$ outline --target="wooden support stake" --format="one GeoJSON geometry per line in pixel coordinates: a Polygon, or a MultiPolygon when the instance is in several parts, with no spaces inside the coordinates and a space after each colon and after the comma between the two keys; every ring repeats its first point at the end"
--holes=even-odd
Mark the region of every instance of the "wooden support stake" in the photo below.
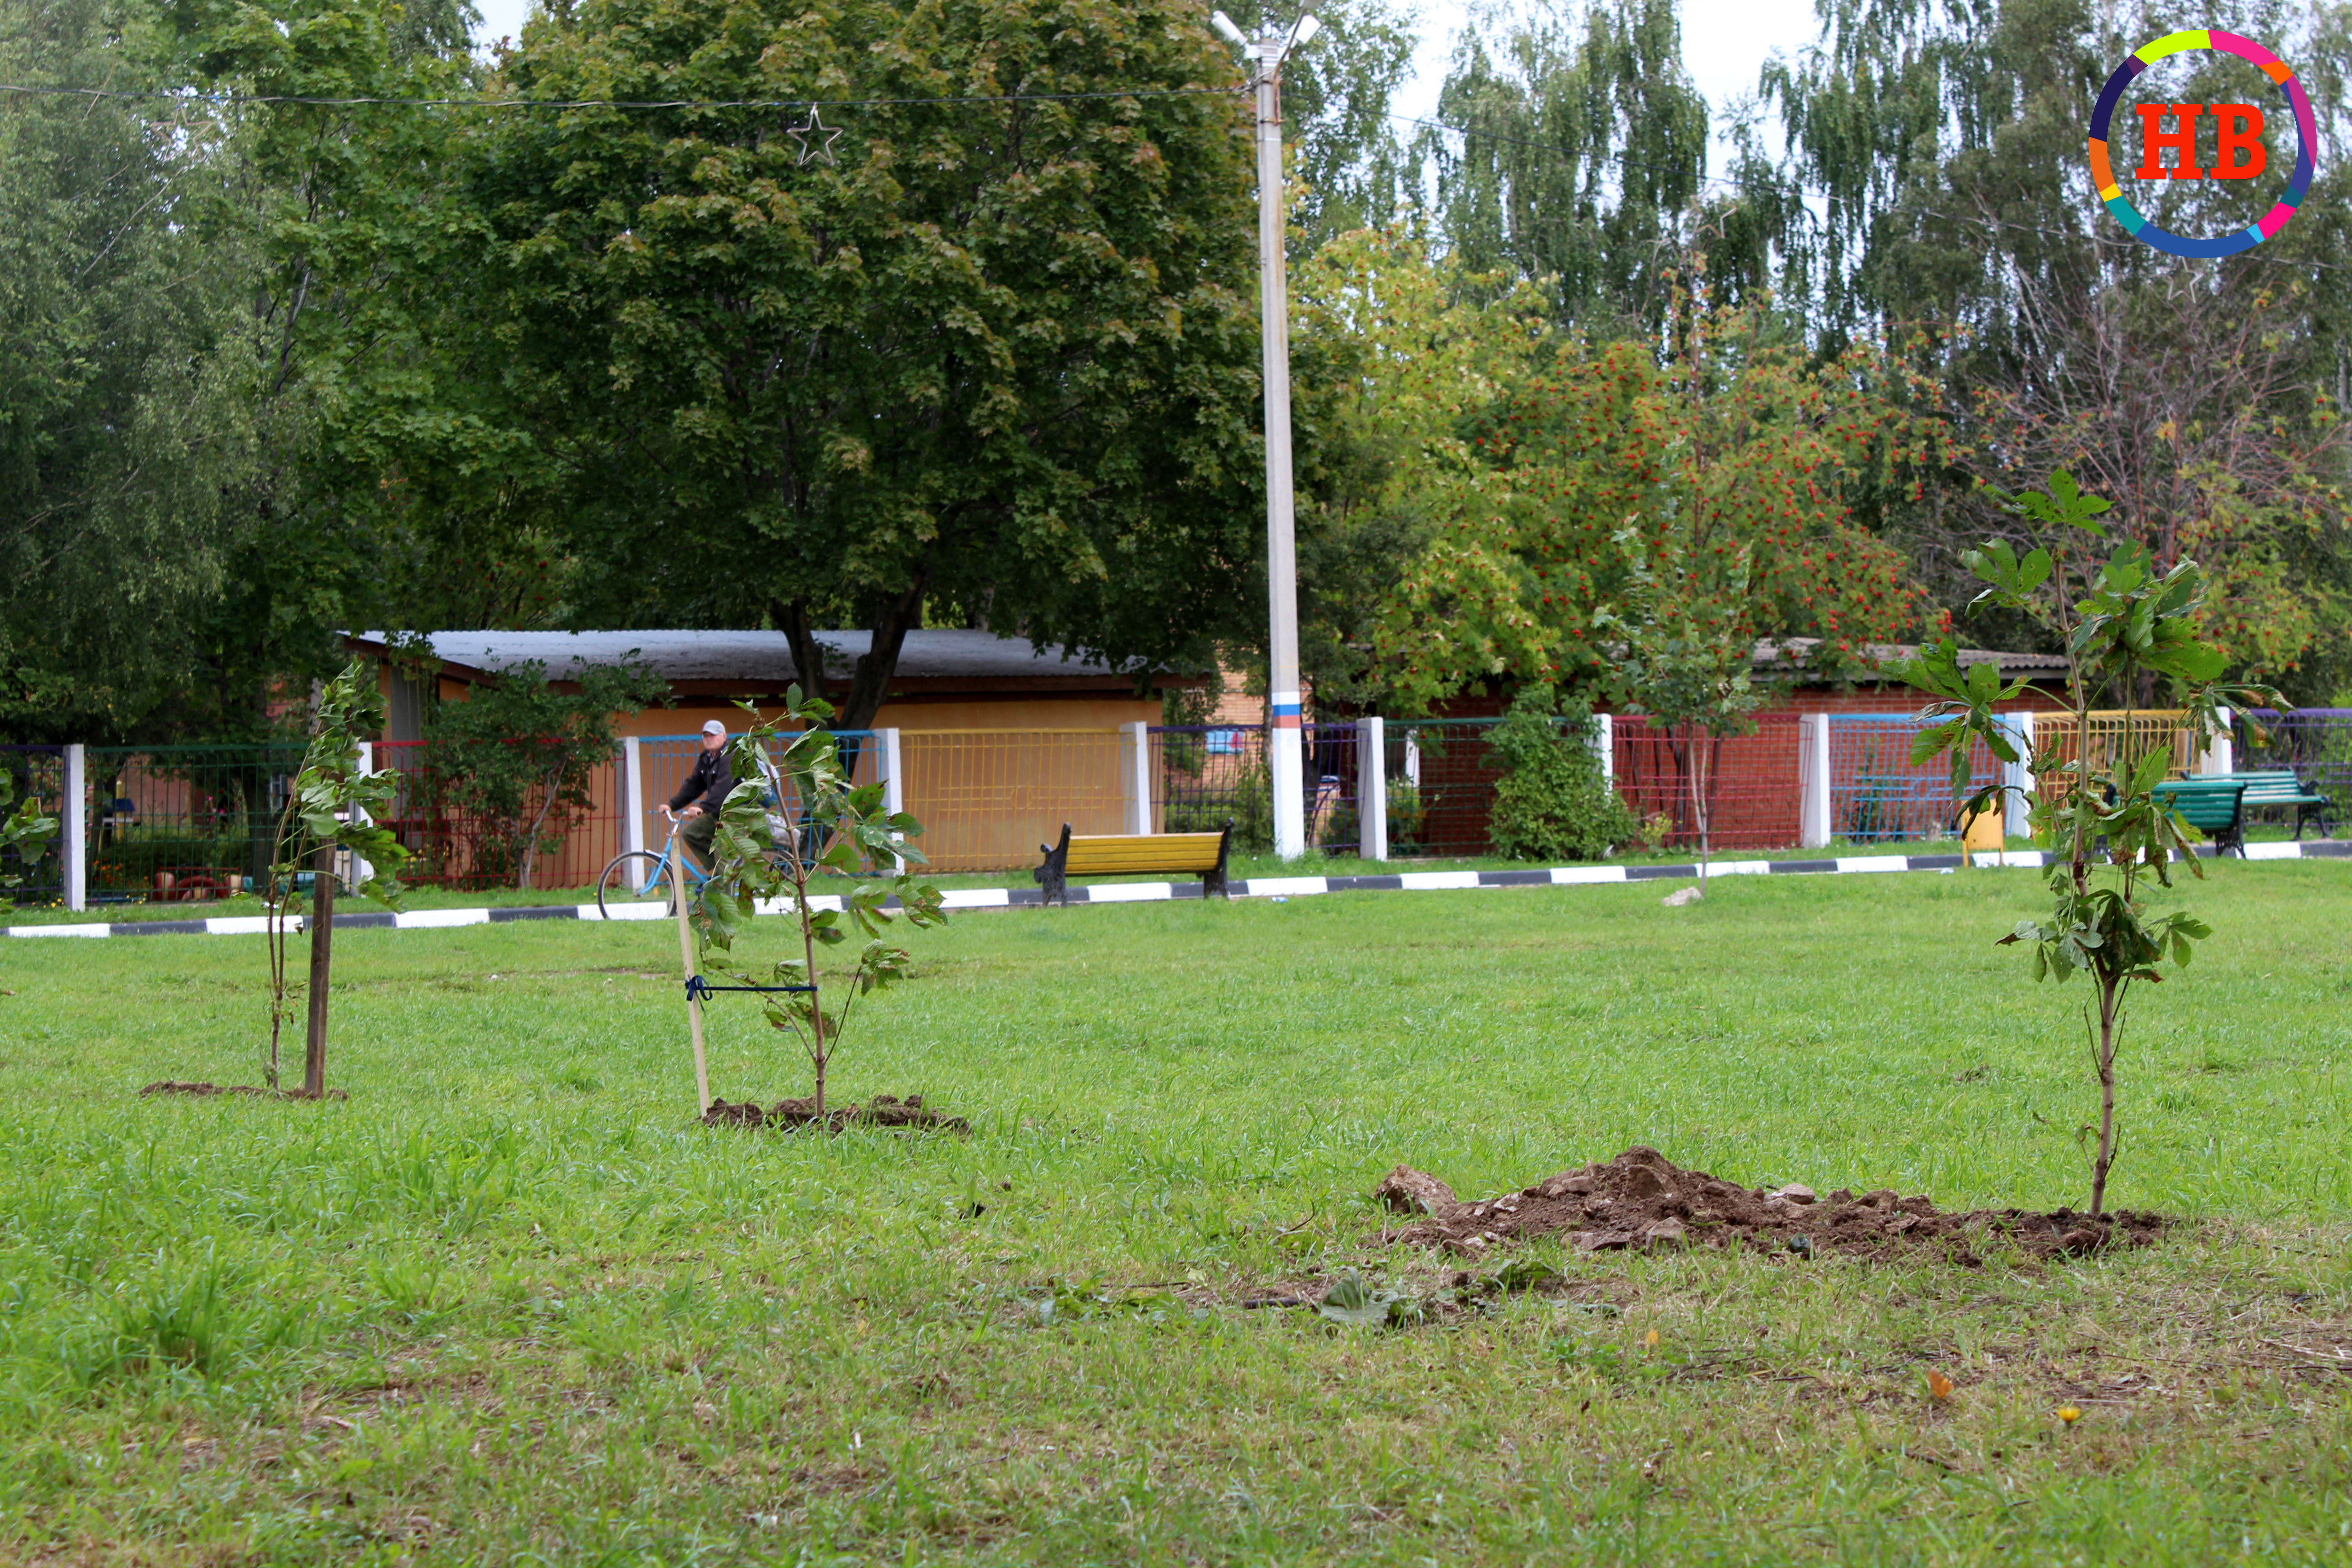
{"type": "Polygon", "coordinates": [[[332,844],[320,846],[313,858],[313,896],[310,924],[310,953],[303,1095],[315,1100],[323,1096],[329,1016],[331,941],[335,882],[334,861],[337,851],[332,844]]]}
{"type": "MultiPolygon", "coordinates": [[[[688,916],[688,900],[683,869],[684,847],[680,842],[679,827],[674,824],[668,844],[668,857],[679,939],[684,979],[689,983],[697,972],[694,943],[688,916]]],[[[687,999],[692,1041],[699,1115],[707,1115],[711,1102],[708,1082],[703,1020],[699,998],[689,991],[687,999]]]]}

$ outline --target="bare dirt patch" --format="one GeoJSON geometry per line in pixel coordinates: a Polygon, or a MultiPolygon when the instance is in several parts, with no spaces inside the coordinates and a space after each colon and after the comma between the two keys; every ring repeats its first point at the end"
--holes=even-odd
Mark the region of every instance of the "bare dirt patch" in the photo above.
{"type": "MultiPolygon", "coordinates": [[[[968,1132],[969,1122],[925,1106],[921,1096],[898,1097],[879,1094],[865,1104],[836,1105],[828,1109],[822,1120],[830,1130],[838,1131],[852,1125],[968,1132]]],[[[802,1128],[818,1122],[813,1099],[784,1099],[765,1109],[752,1100],[732,1103],[716,1098],[701,1121],[708,1126],[802,1128]]]]}
{"type": "Polygon", "coordinates": [[[315,1097],[299,1090],[273,1090],[255,1086],[219,1086],[207,1082],[185,1082],[172,1080],[161,1080],[143,1087],[140,1091],[141,1097],[207,1097],[223,1095],[292,1100],[348,1100],[348,1092],[339,1089],[327,1089],[315,1097]]]}
{"type": "Polygon", "coordinates": [[[2063,1208],[2044,1214],[2015,1209],[1943,1214],[1925,1196],[1901,1197],[1889,1189],[1857,1195],[1843,1188],[1820,1197],[1799,1184],[1767,1193],[1677,1167],[1654,1150],[1636,1145],[1610,1161],[1561,1173],[1519,1191],[1474,1202],[1459,1201],[1445,1183],[1402,1165],[1385,1177],[1374,1194],[1393,1209],[1423,1216],[1386,1237],[1474,1258],[1512,1243],[1557,1233],[1583,1251],[1722,1247],[1808,1257],[1825,1252],[1874,1256],[1929,1252],[1974,1267],[1986,1248],[2004,1245],[2030,1256],[2045,1258],[2147,1244],[2158,1237],[2165,1223],[2155,1215],[2118,1210],[2096,1219],[2063,1208]]]}

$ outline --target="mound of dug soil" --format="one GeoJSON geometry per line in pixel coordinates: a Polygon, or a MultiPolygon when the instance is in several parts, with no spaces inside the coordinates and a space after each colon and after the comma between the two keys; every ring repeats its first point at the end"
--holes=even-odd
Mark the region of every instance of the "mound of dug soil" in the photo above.
{"type": "MultiPolygon", "coordinates": [[[[217,1086],[209,1082],[186,1082],[172,1080],[161,1080],[144,1087],[140,1092],[141,1097],[173,1096],[204,1097],[221,1095],[244,1096],[297,1100],[314,1099],[300,1090],[277,1091],[256,1086],[217,1086]]],[[[345,1090],[330,1088],[315,1098],[327,1100],[346,1100],[349,1097],[345,1090]]]]}
{"type": "MultiPolygon", "coordinates": [[[[829,1108],[823,1121],[834,1131],[856,1125],[969,1131],[968,1121],[925,1107],[920,1095],[902,1099],[880,1094],[865,1105],[838,1105],[829,1108]]],[[[702,1119],[705,1125],[757,1128],[764,1125],[794,1128],[814,1124],[817,1120],[813,1099],[785,1099],[766,1110],[754,1101],[730,1103],[717,1098],[702,1119]]]]}
{"type": "Polygon", "coordinates": [[[2047,1214],[2013,1210],[1941,1214],[1926,1196],[1899,1197],[1890,1189],[1856,1195],[1842,1188],[1821,1198],[1799,1184],[1767,1193],[1678,1168],[1654,1150],[1636,1145],[1610,1161],[1559,1173],[1518,1192],[1475,1202],[1460,1202],[1444,1182],[1402,1165],[1385,1177],[1374,1194],[1394,1209],[1423,1216],[1390,1237],[1475,1258],[1510,1242],[1561,1232],[1574,1247],[1587,1251],[1717,1246],[1809,1257],[1822,1251],[1878,1256],[1927,1249],[1975,1267],[1979,1250],[2001,1241],[2031,1256],[2071,1255],[2151,1242],[2163,1227],[2158,1215],[2117,1210],[2095,1220],[2063,1208],[2047,1214]]]}

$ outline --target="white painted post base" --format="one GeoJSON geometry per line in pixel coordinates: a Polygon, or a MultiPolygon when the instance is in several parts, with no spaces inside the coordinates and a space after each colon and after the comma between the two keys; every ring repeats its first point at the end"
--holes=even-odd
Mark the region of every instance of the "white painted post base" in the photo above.
{"type": "Polygon", "coordinates": [[[1360,859],[1384,862],[1389,858],[1385,760],[1385,721],[1379,716],[1359,718],[1357,727],[1360,859]]]}
{"type": "Polygon", "coordinates": [[[1140,721],[1120,725],[1120,770],[1124,811],[1124,833],[1133,836],[1147,836],[1150,833],[1151,799],[1148,725],[1140,721]]]}
{"type": "Polygon", "coordinates": [[[1826,712],[1800,715],[1800,773],[1801,776],[1800,843],[1804,847],[1826,847],[1832,837],[1832,814],[1829,716],[1826,712]]]}
{"type": "MultiPolygon", "coordinates": [[[[884,811],[894,816],[906,811],[900,731],[897,726],[877,730],[875,734],[878,750],[877,765],[884,794],[884,811]]],[[[908,867],[906,861],[900,857],[893,861],[894,871],[902,875],[908,867]]]]}
{"type": "MultiPolygon", "coordinates": [[[[2200,776],[2218,776],[2229,774],[2234,771],[2234,741],[2231,732],[2225,731],[2220,734],[2206,739],[2198,755],[2194,771],[2200,776]]],[[[2231,717],[2230,709],[2223,708],[2218,711],[2225,724],[2231,717]]]]}
{"type": "MultiPolygon", "coordinates": [[[[373,864],[353,851],[345,851],[344,884],[354,892],[373,877],[373,864]]],[[[361,774],[373,773],[373,742],[361,742],[358,745],[358,764],[361,774]]],[[[352,814],[356,821],[363,825],[371,822],[372,818],[363,807],[354,806],[352,814]]]]}
{"type": "Polygon", "coordinates": [[[65,901],[68,910],[79,911],[88,909],[88,830],[86,748],[79,743],[66,746],[63,784],[58,808],[65,901]]]}
{"type": "Polygon", "coordinates": [[[632,736],[622,739],[622,851],[633,853],[643,852],[646,846],[646,819],[641,742],[638,737],[632,736]]]}
{"type": "Polygon", "coordinates": [[[2036,788],[2032,767],[2035,741],[2035,715],[2030,711],[2000,716],[2020,755],[2016,763],[2002,763],[2004,789],[2003,829],[2005,837],[2029,837],[2029,815],[2036,788]]]}

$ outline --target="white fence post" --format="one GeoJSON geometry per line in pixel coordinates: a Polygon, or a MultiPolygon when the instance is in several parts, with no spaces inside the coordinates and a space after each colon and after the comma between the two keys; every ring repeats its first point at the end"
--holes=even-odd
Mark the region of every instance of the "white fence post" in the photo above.
{"type": "Polygon", "coordinates": [[[1801,845],[1805,847],[1827,847],[1832,836],[1832,811],[1829,713],[1814,713],[1800,715],[1801,845]]]}
{"type": "MultiPolygon", "coordinates": [[[[2234,771],[2234,744],[2232,732],[2226,729],[2220,733],[2207,739],[2197,759],[2195,771],[2200,776],[2216,776],[2229,774],[2234,771]]],[[[2229,723],[2232,716],[2230,709],[2224,707],[2218,709],[2218,715],[2225,725],[2229,723]]]]}
{"type": "Polygon", "coordinates": [[[62,868],[66,908],[79,912],[88,909],[87,884],[88,817],[86,795],[86,747],[78,743],[65,747],[64,777],[58,810],[62,854],[62,868]]]}
{"type": "MultiPolygon", "coordinates": [[[[373,864],[353,851],[346,850],[344,854],[347,864],[342,869],[346,885],[355,889],[373,876],[373,864]]],[[[373,773],[374,742],[361,741],[358,744],[358,767],[362,773],[373,773]]],[[[373,820],[364,807],[354,805],[352,815],[354,820],[362,826],[373,820]]]]}
{"type": "MultiPolygon", "coordinates": [[[[884,810],[887,815],[897,815],[906,810],[901,756],[901,733],[898,727],[877,729],[875,735],[879,751],[877,769],[884,790],[884,810]]],[[[895,858],[894,868],[903,874],[907,863],[901,858],[895,858]]]]}
{"type": "Polygon", "coordinates": [[[622,847],[625,852],[643,852],[646,847],[646,806],[645,797],[641,740],[630,735],[622,739],[623,787],[622,823],[622,847]]]}
{"type": "Polygon", "coordinates": [[[1385,861],[1389,858],[1385,762],[1385,721],[1381,716],[1359,717],[1357,723],[1360,858],[1366,861],[1385,861]]]}
{"type": "Polygon", "coordinates": [[[1121,732],[1128,742],[1122,748],[1122,782],[1126,803],[1126,833],[1144,837],[1151,832],[1151,799],[1148,725],[1141,721],[1120,725],[1121,732]]]}
{"type": "Polygon", "coordinates": [[[2035,716],[2031,710],[2000,716],[2020,755],[2016,763],[2003,763],[2003,832],[2005,837],[2025,837],[2029,834],[2028,816],[2036,787],[2032,769],[2035,737],[2035,716]]]}
{"type": "Polygon", "coordinates": [[[894,726],[875,731],[880,751],[878,770],[884,788],[884,808],[887,814],[896,815],[906,810],[901,759],[901,731],[894,726]]]}
{"type": "Polygon", "coordinates": [[[1613,715],[1607,713],[1593,714],[1591,739],[1601,770],[1604,784],[1614,790],[1614,754],[1613,715]]]}

